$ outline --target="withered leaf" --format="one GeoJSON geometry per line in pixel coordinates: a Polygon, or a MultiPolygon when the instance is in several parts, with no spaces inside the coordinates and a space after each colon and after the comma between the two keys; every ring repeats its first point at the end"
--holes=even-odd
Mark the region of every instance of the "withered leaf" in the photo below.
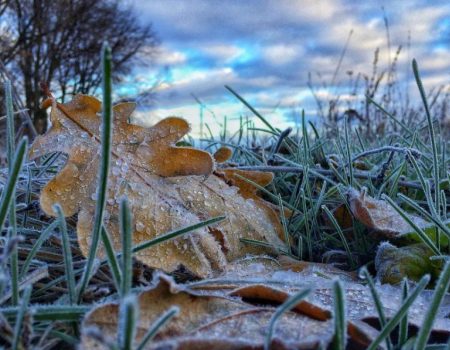
{"type": "MultiPolygon", "coordinates": [[[[128,122],[135,107],[134,103],[121,103],[113,107],[114,123],[112,162],[109,177],[105,225],[111,236],[115,249],[120,249],[120,237],[118,229],[118,202],[123,195],[128,197],[134,221],[133,244],[138,244],[174,229],[191,225],[215,216],[226,215],[227,219],[214,227],[200,229],[191,234],[160,245],[154,248],[139,252],[135,256],[146,265],[170,272],[182,265],[195,274],[202,277],[211,275],[214,270],[223,270],[227,262],[251,253],[267,253],[273,250],[262,247],[240,244],[240,238],[245,238],[266,241],[276,249],[284,245],[278,237],[279,226],[270,206],[255,196],[247,197],[239,193],[239,189],[229,184],[220,176],[214,175],[214,159],[206,152],[188,147],[175,147],[175,143],[189,131],[189,124],[181,118],[168,117],[148,129],[128,122]]],[[[90,247],[96,196],[97,178],[99,159],[100,101],[90,96],[78,95],[70,102],[62,105],[52,101],[51,119],[52,127],[46,134],[37,138],[31,147],[30,156],[34,158],[52,151],[61,151],[69,156],[64,168],[42,189],[40,200],[42,209],[49,215],[55,215],[52,208],[55,203],[60,203],[66,217],[78,213],[77,231],[79,244],[83,254],[87,255],[90,247]]],[[[99,251],[100,258],[104,253],[102,247],[99,251]]]]}
{"type": "MultiPolygon", "coordinates": [[[[353,188],[349,188],[347,196],[351,211],[356,218],[366,226],[382,234],[388,238],[395,238],[399,236],[408,234],[414,231],[413,227],[385,201],[375,199],[366,194],[365,188],[359,192],[353,188]]],[[[409,213],[409,217],[418,227],[423,228],[431,225],[421,218],[409,213]]]]}
{"type": "Polygon", "coordinates": [[[305,270],[313,271],[315,269],[321,273],[330,276],[338,276],[347,278],[348,280],[353,281],[357,279],[357,274],[353,271],[345,271],[335,267],[331,264],[327,263],[319,263],[315,262],[303,261],[296,260],[288,256],[284,255],[279,255],[278,260],[282,268],[286,270],[291,270],[295,272],[301,272],[305,270]]]}
{"type": "MultiPolygon", "coordinates": [[[[374,302],[369,287],[357,279],[355,275],[342,273],[337,268],[334,275],[331,268],[325,264],[311,263],[304,263],[299,271],[294,271],[284,262],[280,264],[268,257],[255,257],[235,261],[229,264],[225,272],[216,279],[193,284],[192,288],[199,290],[207,290],[218,294],[225,293],[234,293],[233,290],[251,286],[255,284],[282,291],[278,296],[285,293],[290,295],[305,287],[312,288],[313,292],[307,297],[306,301],[327,312],[333,312],[333,291],[332,286],[333,278],[339,278],[343,283],[346,295],[346,301],[348,313],[348,319],[353,326],[352,331],[361,330],[360,322],[372,321],[378,317],[374,302]]],[[[402,303],[402,291],[400,287],[386,284],[377,286],[377,290],[387,318],[393,316],[402,303]]],[[[410,309],[409,318],[410,325],[415,328],[420,327],[432,296],[428,291],[424,291],[414,303],[410,309]]],[[[434,328],[436,332],[443,331],[450,340],[450,320],[447,316],[450,312],[450,299],[446,301],[436,316],[434,328]]]]}
{"type": "MultiPolygon", "coordinates": [[[[148,349],[208,349],[235,349],[259,349],[263,347],[266,331],[271,317],[276,308],[272,306],[257,306],[244,302],[239,298],[226,295],[210,295],[188,289],[175,284],[172,279],[164,275],[157,275],[154,287],[139,294],[138,299],[140,315],[136,337],[136,344],[140,341],[157,317],[173,305],[177,305],[181,312],[167,325],[162,329],[148,349]]],[[[332,323],[331,319],[321,321],[315,320],[298,312],[287,312],[279,319],[272,342],[272,349],[318,349],[321,344],[327,345],[332,337],[332,323]]],[[[85,317],[82,328],[95,327],[99,328],[102,334],[114,341],[117,333],[119,304],[115,303],[109,303],[97,307],[85,317]]],[[[97,340],[90,337],[87,332],[83,332],[82,339],[82,346],[86,349],[103,349],[102,345],[97,340]]]]}
{"type": "Polygon", "coordinates": [[[232,157],[233,151],[229,148],[224,146],[222,147],[221,147],[215,152],[213,156],[216,162],[219,163],[223,163],[230,159],[232,157]]]}
{"type": "MultiPolygon", "coordinates": [[[[261,349],[267,330],[269,320],[276,307],[284,302],[291,295],[305,288],[312,288],[312,293],[278,321],[272,343],[273,349],[316,349],[321,345],[326,348],[332,339],[333,333],[332,313],[334,305],[332,284],[333,280],[325,277],[327,272],[323,270],[323,266],[313,264],[299,272],[281,270],[274,259],[258,257],[237,260],[227,265],[227,271],[217,278],[183,285],[176,285],[171,278],[161,274],[156,277],[153,287],[138,294],[140,317],[136,340],[140,340],[145,332],[161,313],[176,304],[180,309],[180,314],[162,329],[148,349],[207,349],[207,347],[217,349],[261,349]]],[[[376,327],[377,311],[368,286],[344,277],[344,284],[347,310],[347,332],[352,348],[365,349],[380,332],[376,327]]],[[[115,303],[107,303],[96,308],[85,317],[83,328],[98,327],[102,333],[115,340],[117,334],[119,305],[115,303]]],[[[402,292],[400,288],[386,285],[376,288],[387,318],[392,317],[396,313],[402,302],[402,292]]],[[[421,326],[432,295],[423,291],[410,308],[409,319],[411,336],[421,326]]],[[[450,321],[446,316],[450,309],[446,303],[439,311],[435,321],[431,337],[438,337],[443,342],[450,340],[450,321]]],[[[101,348],[96,341],[83,332],[82,343],[85,348],[91,349],[95,344],[101,348]]]]}
{"type": "Polygon", "coordinates": [[[441,260],[431,260],[430,257],[434,255],[433,251],[423,243],[413,244],[403,247],[397,247],[387,242],[382,242],[379,247],[375,259],[375,268],[377,272],[377,277],[381,283],[399,284],[405,277],[414,281],[419,281],[421,277],[426,274],[430,274],[433,281],[437,280],[443,265],[441,260]]]}
{"type": "MultiPolygon", "coordinates": [[[[235,186],[239,188],[239,194],[246,199],[251,199],[262,210],[263,210],[270,219],[273,225],[277,227],[277,231],[280,239],[285,240],[283,231],[279,217],[279,208],[273,204],[266,201],[259,196],[259,189],[250,182],[252,182],[261,187],[265,187],[271,183],[274,177],[272,173],[268,172],[252,171],[229,168],[224,168],[216,171],[216,173],[232,186],[235,186]]],[[[284,215],[288,218],[292,215],[292,211],[288,208],[284,208],[284,215]]]]}

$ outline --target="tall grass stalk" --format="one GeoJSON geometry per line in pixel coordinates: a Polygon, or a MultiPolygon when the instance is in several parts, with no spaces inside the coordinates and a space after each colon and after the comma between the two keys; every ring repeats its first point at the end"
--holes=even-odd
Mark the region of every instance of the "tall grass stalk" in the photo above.
{"type": "Polygon", "coordinates": [[[122,287],[122,274],[117,256],[110,238],[110,236],[103,224],[101,232],[101,236],[102,242],[104,246],[107,259],[111,272],[112,277],[117,291],[120,292],[122,287]]]}
{"type": "Polygon", "coordinates": [[[14,332],[14,336],[12,345],[12,349],[15,350],[22,349],[23,347],[20,341],[20,338],[22,333],[24,317],[26,312],[27,312],[28,306],[30,299],[32,289],[31,285],[25,289],[20,302],[20,305],[17,311],[17,316],[15,322],[14,332]]]}
{"type": "MultiPolygon", "coordinates": [[[[27,150],[27,139],[23,137],[18,147],[13,158],[12,165],[6,185],[3,189],[0,201],[0,230],[2,232],[8,212],[11,208],[11,204],[15,196],[15,189],[19,174],[23,164],[27,150]]],[[[15,241],[11,257],[11,281],[13,305],[18,305],[19,299],[19,278],[18,267],[17,246],[16,248],[17,238],[13,227],[8,228],[8,237],[10,241],[15,241]]]]}
{"type": "MultiPolygon", "coordinates": [[[[15,124],[13,106],[11,84],[9,81],[5,83],[5,103],[7,118],[7,156],[9,176],[12,176],[15,147],[15,124]]],[[[12,305],[18,305],[19,299],[19,280],[18,255],[17,244],[14,244],[10,257],[11,278],[12,298],[12,305]]],[[[9,227],[10,239],[15,240],[17,235],[16,204],[16,194],[15,187],[14,185],[9,211],[9,227]]]]}
{"type": "MultiPolygon", "coordinates": [[[[374,302],[377,312],[381,328],[385,327],[387,322],[382,303],[378,294],[376,288],[374,281],[365,266],[360,271],[360,276],[364,277],[368,284],[371,293],[372,299],[374,302]]],[[[392,345],[391,341],[388,336],[386,339],[386,349],[392,349],[392,345]]]]}
{"type": "Polygon", "coordinates": [[[380,343],[384,341],[401,321],[406,314],[413,303],[424,289],[430,280],[430,276],[425,274],[418,283],[414,290],[408,296],[404,301],[399,310],[395,313],[381,330],[377,337],[373,341],[368,348],[368,350],[373,350],[377,349],[380,343]]]}
{"type": "Polygon", "coordinates": [[[439,249],[435,244],[421,228],[411,219],[409,215],[402,210],[392,199],[385,195],[382,195],[382,199],[386,200],[397,213],[411,226],[426,245],[437,255],[442,255],[439,249]]]}
{"type": "MultiPolygon", "coordinates": [[[[415,78],[422,100],[425,111],[432,148],[433,162],[433,175],[435,187],[435,207],[437,211],[438,217],[440,212],[440,194],[439,187],[440,181],[438,149],[437,151],[436,138],[433,123],[427,99],[418,68],[417,61],[413,58],[412,65],[415,78]]],[[[440,248],[440,230],[436,226],[436,243],[440,248]]]]}
{"type": "Polygon", "coordinates": [[[139,307],[135,295],[127,295],[122,297],[120,307],[119,321],[117,333],[119,348],[122,350],[134,350],[134,342],[139,314],[139,307]]]}
{"type": "Polygon", "coordinates": [[[129,207],[127,198],[123,198],[120,202],[120,229],[122,240],[122,254],[121,258],[122,272],[122,278],[121,293],[123,297],[127,295],[130,291],[132,286],[132,277],[133,273],[132,268],[132,244],[131,215],[129,207]]]}
{"type": "MultiPolygon", "coordinates": [[[[407,342],[408,338],[408,313],[405,313],[405,314],[401,321],[400,322],[399,328],[398,343],[399,346],[402,346],[407,342]]],[[[408,280],[405,278],[403,279],[402,288],[402,303],[404,303],[408,296],[409,290],[408,284],[408,280]]]]}
{"type": "Polygon", "coordinates": [[[345,297],[345,293],[343,289],[342,284],[339,280],[335,280],[333,284],[334,306],[334,327],[333,348],[336,350],[345,350],[347,342],[347,327],[346,314],[345,297]]]}
{"type": "Polygon", "coordinates": [[[62,244],[64,260],[65,268],[65,274],[67,281],[69,300],[70,305],[76,303],[76,296],[75,277],[73,269],[73,261],[70,241],[67,228],[66,221],[63,211],[60,205],[56,204],[54,207],[54,209],[57,214],[59,222],[62,240],[62,244]]]}
{"type": "Polygon", "coordinates": [[[417,335],[417,339],[415,345],[415,350],[421,350],[426,348],[427,342],[430,335],[434,321],[441,305],[448,291],[450,284],[450,261],[447,261],[442,272],[434,290],[434,292],[431,303],[426,314],[422,324],[417,335]]]}
{"type": "Polygon", "coordinates": [[[187,233],[194,231],[200,228],[208,226],[222,221],[226,219],[226,216],[217,216],[219,217],[212,218],[193,225],[188,226],[184,228],[177,229],[173,231],[160,235],[153,239],[139,244],[139,245],[133,247],[132,252],[138,252],[143,250],[175,238],[187,233]]]}
{"type": "Polygon", "coordinates": [[[112,135],[112,121],[113,117],[112,110],[112,55],[110,47],[106,44],[104,44],[102,52],[103,75],[102,86],[103,97],[102,118],[101,149],[98,184],[97,189],[97,196],[94,223],[91,235],[92,236],[91,245],[87,259],[85,269],[79,285],[77,302],[81,302],[82,297],[91,277],[91,272],[96,255],[100,238],[103,222],[104,211],[106,203],[109,170],[110,166],[112,135]]]}

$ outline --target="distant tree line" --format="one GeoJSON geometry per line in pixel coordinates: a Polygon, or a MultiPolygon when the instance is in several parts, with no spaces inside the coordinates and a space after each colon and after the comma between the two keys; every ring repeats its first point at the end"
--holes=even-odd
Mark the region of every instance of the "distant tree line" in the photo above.
{"type": "Polygon", "coordinates": [[[103,42],[107,41],[113,50],[114,78],[119,79],[132,70],[132,63],[145,57],[151,57],[156,51],[158,40],[150,23],[142,23],[137,14],[130,5],[125,5],[123,1],[114,0],[0,0],[0,59],[4,68],[8,70],[13,77],[13,83],[23,94],[26,107],[31,113],[36,131],[43,134],[47,127],[47,115],[39,106],[43,97],[39,84],[44,81],[58,96],[63,101],[70,95],[77,93],[91,94],[101,83],[100,53],[103,42]]]}

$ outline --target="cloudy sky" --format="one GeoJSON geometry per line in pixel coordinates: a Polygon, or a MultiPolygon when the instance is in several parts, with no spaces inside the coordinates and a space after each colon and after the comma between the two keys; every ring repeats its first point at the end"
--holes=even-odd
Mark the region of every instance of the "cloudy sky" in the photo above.
{"type": "Polygon", "coordinates": [[[350,78],[362,73],[371,76],[375,49],[379,48],[379,70],[384,70],[393,59],[398,46],[402,45],[397,67],[397,77],[406,86],[411,81],[410,64],[412,57],[417,59],[423,75],[426,88],[450,82],[450,2],[435,0],[358,1],[342,0],[230,0],[226,1],[210,0],[132,0],[143,20],[152,22],[161,42],[156,62],[152,67],[137,67],[134,74],[119,90],[124,96],[144,91],[159,81],[155,90],[157,99],[150,113],[152,121],[168,115],[178,115],[189,119],[195,129],[199,122],[199,106],[193,95],[207,106],[204,114],[205,120],[213,127],[226,116],[235,128],[239,116],[252,115],[223,87],[228,84],[246,98],[273,123],[280,128],[295,125],[300,110],[304,109],[307,116],[312,118],[318,113],[313,96],[308,87],[308,73],[312,74],[314,86],[319,97],[325,100],[336,93],[351,100],[350,78]],[[347,40],[348,44],[338,75],[332,78],[347,40]],[[389,50],[383,10],[389,23],[390,50],[389,50]]]}

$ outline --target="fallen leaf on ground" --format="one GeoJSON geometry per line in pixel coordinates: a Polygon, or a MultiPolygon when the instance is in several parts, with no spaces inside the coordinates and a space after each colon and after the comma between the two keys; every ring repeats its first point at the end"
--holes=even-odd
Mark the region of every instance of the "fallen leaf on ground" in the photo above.
{"type": "Polygon", "coordinates": [[[223,163],[230,159],[232,156],[233,152],[230,148],[223,146],[219,148],[213,155],[214,158],[217,163],[223,163]]]}
{"type": "MultiPolygon", "coordinates": [[[[353,188],[349,188],[347,196],[351,211],[356,218],[367,227],[377,231],[388,238],[395,238],[402,235],[408,234],[414,231],[413,227],[399,214],[395,211],[389,203],[383,200],[378,200],[373,198],[366,194],[366,190],[364,189],[359,192],[353,188]]],[[[417,216],[412,214],[408,214],[409,218],[420,228],[424,228],[431,225],[428,222],[417,216]]]]}
{"type": "MultiPolygon", "coordinates": [[[[353,226],[353,220],[352,215],[349,210],[347,206],[345,204],[341,204],[334,210],[333,211],[333,215],[336,220],[341,228],[343,230],[352,228],[353,226]]],[[[324,216],[324,218],[331,227],[332,224],[328,216],[324,216]]]]}
{"type": "Polygon", "coordinates": [[[381,283],[399,284],[405,277],[414,281],[418,281],[426,274],[430,274],[433,282],[438,278],[442,267],[442,260],[429,260],[435,254],[423,243],[409,245],[404,247],[397,247],[387,242],[383,242],[379,247],[375,259],[375,268],[377,272],[377,277],[381,283]]]}
{"type": "MultiPolygon", "coordinates": [[[[319,265],[304,269],[300,272],[282,270],[276,260],[268,257],[259,256],[238,260],[229,264],[223,274],[214,279],[208,279],[183,285],[176,285],[171,278],[161,274],[156,276],[153,287],[138,294],[140,317],[136,339],[137,343],[157,318],[172,305],[177,305],[180,309],[179,315],[174,317],[172,321],[162,329],[148,349],[261,349],[268,329],[269,321],[278,306],[288,299],[291,295],[307,288],[312,289],[311,293],[277,321],[271,345],[273,349],[317,349],[322,345],[325,349],[330,343],[334,333],[332,314],[334,305],[332,284],[334,280],[323,276],[326,274],[319,265]]],[[[344,277],[343,286],[345,290],[348,339],[352,349],[365,349],[379,333],[376,321],[378,316],[369,288],[363,284],[344,277]]],[[[119,305],[114,302],[98,306],[86,316],[82,326],[84,330],[95,327],[114,341],[117,335],[119,305]]],[[[401,305],[402,289],[389,285],[376,287],[387,318],[392,317],[401,305]]],[[[416,300],[410,309],[409,316],[410,332],[413,336],[422,322],[432,295],[425,290],[416,300]]],[[[431,337],[445,343],[450,339],[450,320],[446,317],[449,311],[448,299],[437,313],[431,337]]],[[[85,348],[104,348],[83,330],[82,342],[85,348]]]]}
{"type": "MultiPolygon", "coordinates": [[[[116,250],[120,249],[121,242],[118,227],[118,203],[123,196],[127,196],[134,219],[133,242],[136,245],[172,230],[191,225],[216,216],[226,215],[226,220],[212,227],[199,229],[190,234],[137,253],[135,257],[146,265],[170,272],[182,265],[199,277],[210,276],[215,270],[222,271],[228,262],[251,253],[257,254],[275,252],[284,245],[278,237],[280,226],[271,207],[255,195],[250,197],[239,193],[240,189],[227,183],[223,178],[214,174],[214,159],[206,152],[188,147],[175,147],[175,143],[189,131],[189,124],[183,119],[174,117],[166,118],[150,128],[129,124],[128,120],[135,107],[134,103],[120,103],[114,107],[114,128],[112,148],[112,162],[109,176],[105,224],[116,250]],[[274,248],[240,244],[240,238],[264,241],[274,248]]],[[[62,105],[52,101],[51,119],[52,127],[46,134],[37,138],[30,149],[30,157],[34,158],[58,150],[69,156],[63,169],[43,188],[40,198],[41,207],[48,215],[54,215],[53,205],[59,202],[66,217],[78,213],[77,231],[79,244],[84,256],[89,252],[95,205],[100,148],[99,136],[101,103],[93,97],[77,94],[71,102],[62,105]]],[[[104,251],[100,248],[98,257],[104,257],[104,251]]]]}
{"type": "MultiPolygon", "coordinates": [[[[202,294],[176,285],[170,277],[163,275],[157,275],[154,287],[139,294],[138,298],[139,308],[139,320],[136,338],[136,345],[157,318],[174,304],[180,308],[180,313],[167,325],[159,332],[153,343],[145,349],[261,349],[264,343],[266,331],[275,309],[272,305],[266,306],[257,306],[243,301],[239,298],[224,294],[220,296],[202,294]]],[[[313,319],[299,312],[287,312],[279,318],[271,344],[271,349],[318,349],[321,344],[328,344],[331,340],[333,332],[333,325],[330,318],[321,321],[313,319]]],[[[102,335],[114,342],[117,333],[119,304],[115,303],[107,303],[96,308],[85,317],[82,328],[86,330],[90,327],[98,327],[102,335]]],[[[82,339],[82,345],[84,349],[107,349],[87,332],[83,332],[82,339]]]]}
{"type": "Polygon", "coordinates": [[[346,277],[350,280],[357,280],[357,273],[353,271],[346,271],[335,267],[331,264],[303,261],[296,260],[285,255],[281,255],[277,258],[282,268],[286,270],[291,270],[295,272],[309,271],[313,272],[316,271],[322,275],[331,277],[336,276],[346,277]]]}

